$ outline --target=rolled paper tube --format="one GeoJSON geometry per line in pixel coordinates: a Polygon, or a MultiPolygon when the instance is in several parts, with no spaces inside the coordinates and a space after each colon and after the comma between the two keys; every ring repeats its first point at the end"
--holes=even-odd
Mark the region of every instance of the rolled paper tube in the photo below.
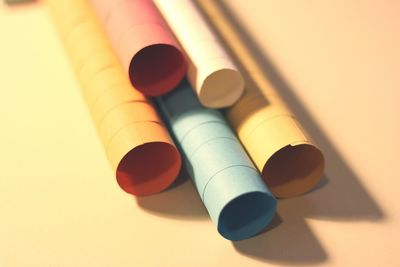
{"type": "Polygon", "coordinates": [[[183,82],[177,89],[157,99],[160,110],[177,141],[184,157],[188,171],[200,196],[220,234],[229,240],[239,240],[251,237],[266,227],[274,216],[276,208],[276,200],[265,185],[258,171],[253,164],[233,132],[219,111],[205,108],[198,102],[197,98],[187,82],[183,82]]]}
{"type": "Polygon", "coordinates": [[[129,193],[140,196],[147,195],[159,192],[168,187],[176,178],[180,170],[181,160],[179,153],[151,103],[139,92],[133,88],[119,61],[116,57],[90,3],[86,0],[46,0],[63,39],[67,51],[71,59],[72,65],[81,84],[82,91],[111,165],[116,174],[117,181],[121,188],[129,193]]]}
{"type": "Polygon", "coordinates": [[[217,1],[200,0],[197,3],[225,44],[239,68],[245,80],[245,92],[241,99],[234,105],[226,110],[225,114],[255,164],[261,172],[266,183],[274,195],[281,198],[297,196],[310,190],[316,186],[324,170],[324,156],[305,131],[289,109],[281,99],[277,91],[263,71],[257,61],[241,39],[236,29],[232,25],[221,7],[222,4],[217,1]]]}
{"type": "Polygon", "coordinates": [[[178,0],[155,0],[154,2],[173,31],[176,37],[185,51],[189,61],[188,78],[200,101],[205,106],[211,108],[221,108],[230,106],[236,102],[244,91],[244,81],[240,73],[228,54],[224,50],[220,44],[218,39],[208,26],[202,15],[192,1],[178,0]]]}
{"type": "Polygon", "coordinates": [[[100,19],[104,24],[107,33],[124,67],[128,73],[131,82],[137,90],[148,96],[158,96],[171,90],[177,86],[187,72],[187,64],[184,54],[161,15],[151,0],[118,0],[114,1],[98,0],[91,0],[94,6],[100,19]]]}

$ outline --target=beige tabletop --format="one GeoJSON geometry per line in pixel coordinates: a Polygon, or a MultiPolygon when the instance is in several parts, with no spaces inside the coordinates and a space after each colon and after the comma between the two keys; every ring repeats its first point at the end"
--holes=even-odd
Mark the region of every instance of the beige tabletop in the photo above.
{"type": "Polygon", "coordinates": [[[0,266],[274,266],[300,265],[343,266],[400,266],[400,203],[399,198],[400,176],[395,168],[400,155],[400,1],[347,0],[305,1],[225,0],[222,4],[226,14],[239,30],[287,102],[325,153],[327,160],[326,173],[317,189],[305,196],[279,201],[278,215],[271,229],[254,238],[234,243],[221,238],[210,220],[190,181],[186,179],[169,191],[147,198],[134,198],[119,189],[105,155],[63,48],[45,7],[39,3],[13,8],[1,6],[0,19],[0,266]]]}

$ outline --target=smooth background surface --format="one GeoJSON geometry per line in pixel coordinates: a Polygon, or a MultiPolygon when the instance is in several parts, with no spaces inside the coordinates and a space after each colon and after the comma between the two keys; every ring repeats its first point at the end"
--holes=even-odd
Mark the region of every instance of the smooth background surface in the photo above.
{"type": "Polygon", "coordinates": [[[225,0],[230,14],[247,36],[247,40],[289,104],[324,151],[327,158],[327,170],[319,189],[304,196],[279,202],[279,216],[275,221],[278,226],[250,240],[232,243],[219,236],[189,181],[185,181],[173,189],[153,197],[136,199],[119,189],[101,146],[61,43],[44,6],[39,4],[9,9],[2,6],[0,13],[0,254],[0,266],[256,266],[260,265],[399,266],[400,206],[398,197],[400,182],[396,164],[399,158],[400,140],[400,74],[400,1],[350,1],[253,1],[225,0]]]}

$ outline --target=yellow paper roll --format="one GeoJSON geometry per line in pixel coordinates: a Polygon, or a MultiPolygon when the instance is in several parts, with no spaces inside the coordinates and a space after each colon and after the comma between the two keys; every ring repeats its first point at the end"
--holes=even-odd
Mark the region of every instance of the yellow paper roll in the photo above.
{"type": "Polygon", "coordinates": [[[235,60],[245,79],[245,92],[241,99],[234,105],[226,110],[226,115],[255,164],[261,172],[265,181],[275,196],[282,198],[295,196],[311,190],[319,181],[324,169],[324,158],[322,153],[306,133],[297,120],[281,99],[276,89],[271,83],[250,51],[241,40],[239,35],[229,21],[217,1],[198,0],[198,4],[222,38],[235,60]]]}
{"type": "Polygon", "coordinates": [[[61,34],[67,51],[74,69],[81,84],[83,94],[91,113],[111,165],[115,171],[118,184],[127,192],[136,195],[147,195],[159,192],[168,187],[177,177],[181,164],[181,158],[168,133],[150,102],[139,92],[133,88],[110,44],[88,0],[46,0],[52,14],[61,34]]]}

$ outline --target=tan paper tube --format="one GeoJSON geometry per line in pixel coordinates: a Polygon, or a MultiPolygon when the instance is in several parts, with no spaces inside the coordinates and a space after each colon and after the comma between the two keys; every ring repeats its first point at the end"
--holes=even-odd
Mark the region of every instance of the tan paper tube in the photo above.
{"type": "Polygon", "coordinates": [[[245,93],[239,101],[226,111],[226,116],[256,165],[261,172],[266,183],[275,196],[282,198],[291,197],[307,192],[316,186],[324,170],[324,158],[322,153],[306,133],[298,121],[280,98],[277,91],[266,76],[249,49],[244,44],[233,26],[229,22],[217,1],[199,0],[198,4],[221,36],[234,57],[245,80],[245,93]]]}
{"type": "Polygon", "coordinates": [[[210,29],[199,10],[192,1],[182,0],[154,0],[155,4],[158,8],[171,28],[181,45],[184,49],[189,60],[188,78],[200,101],[205,106],[211,108],[221,108],[230,106],[236,102],[244,91],[244,81],[242,76],[228,54],[227,54],[212,30],[210,29]]]}
{"type": "Polygon", "coordinates": [[[177,177],[181,164],[181,158],[167,131],[151,103],[143,95],[133,88],[119,61],[116,57],[102,29],[88,0],[46,0],[47,3],[60,32],[74,69],[81,85],[82,90],[109,160],[116,174],[117,181],[121,188],[127,192],[139,196],[148,195],[159,192],[168,187],[177,177]]]}

